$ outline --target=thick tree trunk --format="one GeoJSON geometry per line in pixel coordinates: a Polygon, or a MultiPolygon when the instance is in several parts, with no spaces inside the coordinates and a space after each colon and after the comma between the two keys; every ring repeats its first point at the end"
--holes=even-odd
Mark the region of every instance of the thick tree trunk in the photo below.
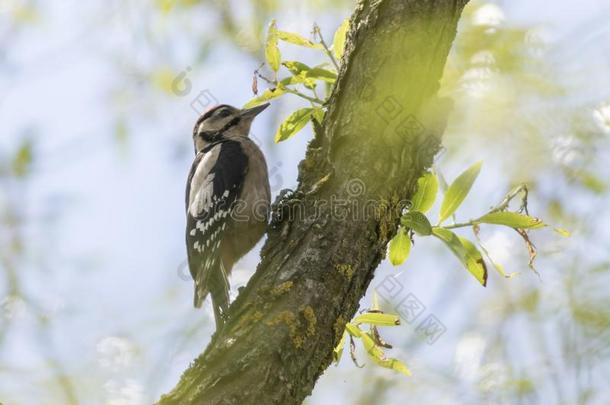
{"type": "Polygon", "coordinates": [[[344,62],[323,123],[308,147],[306,158],[300,164],[299,186],[295,194],[283,196],[274,206],[274,217],[257,271],[230,309],[228,323],[213,338],[206,350],[186,371],[173,391],[161,398],[160,404],[299,404],[310,394],[317,379],[331,363],[333,349],[343,333],[345,323],[353,317],[379,263],[384,257],[387,243],[396,230],[401,211],[415,189],[416,181],[430,165],[439,148],[449,109],[447,100],[437,99],[438,83],[453,39],[460,14],[467,0],[365,0],[360,2],[352,18],[344,62]]]}

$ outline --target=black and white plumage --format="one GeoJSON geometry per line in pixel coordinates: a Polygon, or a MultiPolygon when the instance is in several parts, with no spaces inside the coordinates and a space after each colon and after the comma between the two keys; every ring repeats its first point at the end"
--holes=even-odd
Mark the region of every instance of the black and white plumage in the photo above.
{"type": "Polygon", "coordinates": [[[189,269],[195,283],[194,305],[199,308],[210,292],[218,330],[223,325],[223,315],[229,306],[229,286],[228,277],[234,264],[258,242],[265,232],[270,202],[270,194],[266,163],[262,152],[248,136],[252,121],[256,115],[266,108],[268,104],[243,111],[227,105],[218,106],[201,116],[195,126],[193,133],[196,155],[188,177],[186,192],[187,227],[186,235],[189,269]]]}

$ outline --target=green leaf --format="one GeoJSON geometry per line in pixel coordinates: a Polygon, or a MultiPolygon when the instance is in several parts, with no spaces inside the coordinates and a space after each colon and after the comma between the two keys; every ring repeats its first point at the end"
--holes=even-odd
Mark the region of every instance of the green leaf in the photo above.
{"type": "Polygon", "coordinates": [[[257,106],[266,102],[272,99],[279,97],[285,93],[284,88],[280,86],[274,89],[268,89],[263,92],[260,96],[254,98],[245,104],[243,108],[251,108],[257,106]]]}
{"type": "Polygon", "coordinates": [[[348,322],[345,327],[347,332],[352,336],[355,337],[359,337],[363,334],[361,330],[356,326],[353,324],[348,322]]]}
{"type": "Polygon", "coordinates": [[[576,171],[573,175],[577,177],[581,181],[582,185],[591,191],[595,193],[600,194],[606,191],[607,185],[604,180],[595,174],[584,171],[576,171]]]}
{"type": "Polygon", "coordinates": [[[308,78],[304,75],[302,74],[300,75],[295,75],[281,80],[279,84],[282,87],[286,87],[290,85],[303,84],[308,87],[316,86],[315,85],[315,80],[313,79],[308,78]]]}
{"type": "Polygon", "coordinates": [[[25,177],[29,172],[33,159],[33,147],[32,143],[30,139],[26,139],[22,141],[12,161],[12,170],[16,177],[25,177]]]}
{"type": "Polygon", "coordinates": [[[466,262],[466,266],[470,273],[474,275],[484,287],[486,284],[488,274],[487,267],[481,253],[473,243],[469,240],[462,237],[458,237],[460,241],[468,253],[468,257],[466,262]]]}
{"type": "Polygon", "coordinates": [[[390,241],[389,246],[389,258],[392,265],[397,266],[403,263],[408,257],[410,252],[411,246],[411,241],[409,237],[404,229],[399,229],[395,237],[390,241]]]}
{"type": "MultiPolygon", "coordinates": [[[[334,350],[333,353],[333,357],[337,363],[340,358],[345,344],[346,336],[349,335],[355,338],[360,338],[364,348],[370,358],[377,364],[383,367],[394,370],[409,376],[410,372],[406,366],[403,363],[396,359],[388,359],[384,357],[384,353],[381,347],[378,346],[371,335],[362,331],[358,326],[352,323],[347,323],[344,330],[348,333],[344,334],[340,342],[334,350]]],[[[365,314],[368,315],[384,315],[382,314],[376,314],[365,314]]],[[[397,320],[397,316],[396,318],[392,320],[397,320]]]]}
{"type": "Polygon", "coordinates": [[[314,108],[302,108],[292,113],[280,126],[275,136],[275,142],[278,143],[287,139],[293,136],[305,126],[310,120],[314,110],[314,108]]]}
{"type": "Polygon", "coordinates": [[[432,231],[432,227],[429,221],[426,216],[422,213],[417,211],[411,211],[401,216],[401,224],[406,228],[412,229],[412,230],[421,235],[426,236],[431,235],[432,231]]]}
{"type": "Polygon", "coordinates": [[[406,365],[397,359],[391,358],[389,359],[374,359],[375,362],[382,367],[394,370],[403,374],[406,376],[411,376],[411,372],[406,366],[406,365]]]}
{"type": "Polygon", "coordinates": [[[388,359],[384,357],[384,353],[382,349],[376,345],[374,341],[371,336],[365,333],[361,333],[361,338],[364,348],[369,356],[374,362],[380,366],[400,372],[408,376],[412,375],[411,374],[407,367],[403,363],[396,359],[388,359]]]}
{"type": "Polygon", "coordinates": [[[118,144],[122,146],[125,146],[128,140],[128,132],[127,125],[124,118],[120,117],[115,123],[114,128],[114,137],[118,144]]]}
{"type": "Polygon", "coordinates": [[[519,213],[503,211],[501,212],[495,212],[487,214],[475,221],[481,223],[501,225],[519,229],[535,229],[547,226],[540,219],[519,213]]]}
{"type": "Polygon", "coordinates": [[[492,263],[492,265],[501,276],[509,279],[515,277],[513,276],[518,275],[518,272],[507,273],[503,265],[492,260],[491,259],[489,255],[487,255],[487,259],[492,263]]]}
{"type": "Polygon", "coordinates": [[[436,199],[439,185],[438,180],[435,174],[430,172],[419,178],[417,182],[417,191],[412,199],[412,203],[411,210],[426,213],[433,205],[436,199]]]}
{"type": "MultiPolygon", "coordinates": [[[[300,62],[292,61],[289,61],[281,63],[294,75],[290,78],[281,81],[281,85],[298,84],[303,84],[308,87],[311,88],[315,87],[316,83],[316,80],[325,80],[320,77],[325,73],[321,73],[305,64],[300,62]],[[312,77],[308,77],[308,72],[313,71],[312,77]]],[[[327,78],[326,80],[332,80],[327,78]]]]}
{"type": "Polygon", "coordinates": [[[448,188],[442,203],[440,213],[439,223],[441,223],[452,215],[462,203],[469,192],[481,169],[482,162],[477,162],[457,177],[454,181],[448,188]]]}
{"type": "Polygon", "coordinates": [[[392,358],[386,359],[388,358],[381,358],[375,357],[371,355],[371,357],[376,364],[382,367],[394,370],[403,374],[406,376],[411,376],[411,373],[404,363],[397,359],[392,358]]]}
{"type": "Polygon", "coordinates": [[[283,85],[304,83],[309,86],[315,86],[315,80],[321,80],[331,84],[335,82],[337,78],[336,72],[319,67],[312,68],[303,63],[295,61],[286,61],[281,64],[286,67],[294,76],[288,79],[285,79],[281,82],[283,85]]]}
{"type": "Polygon", "coordinates": [[[309,40],[298,34],[282,31],[278,31],[277,34],[279,39],[286,42],[305,47],[317,49],[323,49],[323,45],[315,43],[309,40]]]}
{"type": "Polygon", "coordinates": [[[466,269],[484,286],[486,286],[487,278],[488,275],[486,266],[480,253],[476,247],[469,241],[463,238],[461,238],[451,231],[444,228],[434,227],[433,230],[433,234],[444,242],[459,260],[466,269]]]}
{"type": "Polygon", "coordinates": [[[281,60],[281,56],[280,51],[278,45],[278,32],[275,19],[270,23],[268,30],[267,39],[265,49],[265,54],[266,60],[272,70],[276,73],[279,69],[281,60]]]}
{"type": "Polygon", "coordinates": [[[339,363],[340,359],[341,359],[346,339],[348,333],[344,332],[341,339],[336,347],[334,348],[333,353],[333,359],[336,364],[339,363]]]}
{"type": "Polygon", "coordinates": [[[339,27],[335,33],[333,41],[333,53],[337,59],[341,59],[343,55],[345,46],[346,38],[349,27],[349,19],[345,19],[339,27]]]}
{"type": "Polygon", "coordinates": [[[325,115],[325,111],[322,108],[316,107],[313,112],[312,116],[317,122],[321,124],[323,120],[325,115]]]}
{"type": "Polygon", "coordinates": [[[175,4],[175,0],[156,0],[156,4],[159,8],[161,12],[165,15],[169,14],[175,4]]]}
{"type": "Polygon", "coordinates": [[[152,72],[150,78],[154,86],[167,94],[176,94],[173,85],[177,73],[171,70],[165,67],[159,67],[152,72]]]}
{"type": "Polygon", "coordinates": [[[336,72],[321,68],[315,67],[305,72],[305,77],[312,79],[321,80],[330,83],[335,83],[337,76],[336,72]]]}
{"type": "Polygon", "coordinates": [[[295,76],[310,70],[312,68],[307,65],[303,63],[296,61],[286,61],[282,62],[283,67],[284,66],[295,76]]]}
{"type": "Polygon", "coordinates": [[[366,333],[361,332],[360,338],[361,338],[364,348],[369,355],[373,358],[382,359],[384,355],[383,350],[378,346],[375,343],[371,336],[366,333]]]}
{"type": "Polygon", "coordinates": [[[571,235],[570,231],[567,230],[563,228],[556,227],[555,229],[554,227],[555,232],[556,232],[560,235],[564,237],[570,237],[571,235]]]}
{"type": "Polygon", "coordinates": [[[367,324],[381,326],[395,326],[400,325],[400,318],[396,315],[372,312],[367,312],[356,317],[352,322],[357,325],[365,323],[367,324]]]}

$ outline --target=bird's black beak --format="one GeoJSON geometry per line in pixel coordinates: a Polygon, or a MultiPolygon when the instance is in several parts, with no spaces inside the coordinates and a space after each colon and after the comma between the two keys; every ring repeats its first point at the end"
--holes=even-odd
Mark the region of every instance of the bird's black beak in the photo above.
{"type": "Polygon", "coordinates": [[[263,111],[264,110],[270,105],[270,103],[266,103],[249,109],[242,110],[241,115],[243,117],[249,118],[253,118],[263,111]]]}

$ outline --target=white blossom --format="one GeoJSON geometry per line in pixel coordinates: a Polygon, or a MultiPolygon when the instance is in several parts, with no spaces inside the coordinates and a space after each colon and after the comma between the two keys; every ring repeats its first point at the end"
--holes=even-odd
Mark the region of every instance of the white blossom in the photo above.
{"type": "Polygon", "coordinates": [[[144,404],[144,391],[142,385],[131,379],[129,379],[122,382],[111,380],[106,383],[104,387],[107,392],[107,398],[106,405],[137,405],[144,404]]]}
{"type": "Polygon", "coordinates": [[[0,318],[11,319],[16,319],[20,317],[24,313],[25,309],[25,304],[23,300],[19,297],[14,295],[9,295],[3,299],[0,303],[0,318]]]}
{"type": "Polygon", "coordinates": [[[607,102],[602,104],[597,108],[593,112],[593,117],[594,121],[600,130],[606,135],[610,135],[610,103],[607,102]]]}
{"type": "Polygon", "coordinates": [[[96,348],[98,355],[98,361],[101,367],[114,371],[118,371],[125,368],[129,367],[133,361],[135,356],[135,346],[131,341],[125,338],[113,336],[102,338],[97,344],[96,348]]]}
{"type": "Polygon", "coordinates": [[[555,137],[553,141],[552,148],[552,157],[555,162],[559,164],[566,165],[574,162],[578,157],[578,142],[574,137],[569,135],[555,137]]]}
{"type": "Polygon", "coordinates": [[[483,5],[476,10],[473,16],[473,21],[474,25],[488,27],[496,28],[501,25],[504,21],[505,17],[504,13],[500,7],[494,4],[488,4],[483,5]]]}
{"type": "Polygon", "coordinates": [[[492,82],[491,78],[493,74],[492,70],[488,67],[474,67],[465,71],[460,80],[460,88],[469,95],[475,97],[482,97],[489,93],[492,88],[492,82]]]}
{"type": "Polygon", "coordinates": [[[506,366],[500,363],[490,363],[482,366],[479,371],[479,387],[482,392],[493,392],[505,385],[509,377],[509,373],[506,366]]]}
{"type": "Polygon", "coordinates": [[[468,381],[474,381],[479,374],[479,371],[486,344],[485,340],[481,336],[474,334],[466,334],[459,342],[456,348],[454,360],[455,362],[456,373],[460,375],[461,378],[468,381]]]}
{"type": "Polygon", "coordinates": [[[496,60],[492,52],[488,50],[483,50],[476,53],[471,57],[470,61],[471,65],[478,66],[485,66],[490,67],[496,65],[496,60]]]}

